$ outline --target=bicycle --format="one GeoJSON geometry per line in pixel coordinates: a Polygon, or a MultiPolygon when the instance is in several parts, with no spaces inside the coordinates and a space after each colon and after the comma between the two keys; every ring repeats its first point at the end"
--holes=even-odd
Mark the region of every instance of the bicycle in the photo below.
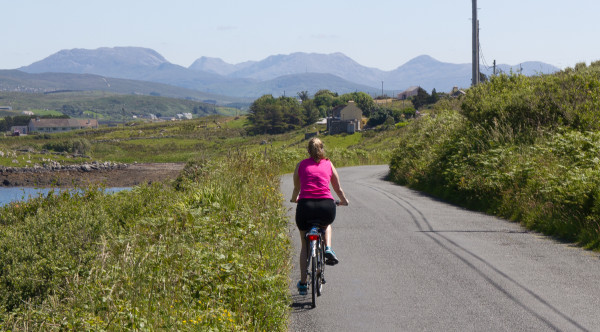
{"type": "MultiPolygon", "coordinates": [[[[307,262],[306,267],[310,285],[312,298],[312,308],[316,308],[316,298],[322,295],[323,284],[326,284],[325,275],[325,238],[324,240],[326,226],[319,225],[319,220],[310,221],[311,227],[304,237],[307,242],[307,262]]],[[[340,206],[340,201],[335,201],[336,206],[340,206]]]]}
{"type": "Polygon", "coordinates": [[[317,222],[313,223],[309,231],[307,232],[305,237],[307,242],[307,275],[310,280],[310,284],[312,299],[312,308],[316,308],[316,297],[321,296],[323,284],[325,284],[325,264],[324,255],[325,251],[324,234],[324,229],[317,223],[317,222]]]}

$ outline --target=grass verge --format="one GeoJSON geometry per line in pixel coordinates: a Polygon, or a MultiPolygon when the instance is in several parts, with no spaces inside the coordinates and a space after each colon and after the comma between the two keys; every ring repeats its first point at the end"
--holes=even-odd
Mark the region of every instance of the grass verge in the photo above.
{"type": "Polygon", "coordinates": [[[178,179],[171,184],[158,184],[137,187],[117,194],[106,194],[99,188],[89,188],[82,192],[53,193],[24,202],[13,203],[0,210],[0,330],[147,330],[282,331],[286,329],[289,299],[288,291],[289,241],[287,234],[287,218],[280,202],[278,165],[259,154],[237,153],[217,162],[203,160],[189,163],[178,179]]]}

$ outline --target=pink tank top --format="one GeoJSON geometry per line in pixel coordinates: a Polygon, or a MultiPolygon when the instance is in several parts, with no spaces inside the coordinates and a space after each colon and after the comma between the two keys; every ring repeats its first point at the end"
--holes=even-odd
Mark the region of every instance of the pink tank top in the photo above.
{"type": "Polygon", "coordinates": [[[332,175],[332,169],[330,159],[321,159],[319,163],[310,158],[300,161],[298,169],[298,173],[301,185],[300,190],[299,199],[333,199],[329,186],[332,175]]]}

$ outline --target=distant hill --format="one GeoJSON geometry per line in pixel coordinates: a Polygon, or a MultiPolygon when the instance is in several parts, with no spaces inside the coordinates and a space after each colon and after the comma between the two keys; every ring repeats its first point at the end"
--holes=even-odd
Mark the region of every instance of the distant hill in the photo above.
{"type": "Polygon", "coordinates": [[[215,114],[221,114],[232,115],[235,110],[222,108],[212,104],[178,98],[172,98],[155,96],[133,95],[127,95],[101,91],[63,91],[43,93],[9,92],[0,92],[0,104],[13,106],[15,116],[21,113],[15,110],[55,110],[74,118],[96,118],[103,122],[132,120],[134,115],[140,117],[147,117],[151,114],[157,116],[173,116],[184,113],[192,113],[193,117],[198,117],[215,114]]]}
{"type": "Polygon", "coordinates": [[[23,71],[30,73],[58,72],[63,73],[94,74],[100,75],[108,77],[134,79],[141,79],[147,72],[158,69],[161,65],[170,63],[164,57],[153,50],[144,48],[128,47],[120,47],[110,48],[104,47],[93,50],[81,49],[62,50],[48,57],[41,61],[36,62],[24,68],[23,71]]]}
{"type": "Polygon", "coordinates": [[[279,55],[271,56],[263,60],[244,67],[230,74],[231,77],[250,78],[256,79],[261,81],[274,79],[281,76],[288,75],[312,73],[331,74],[348,81],[374,87],[378,87],[385,72],[378,69],[370,68],[363,66],[341,53],[326,54],[306,53],[293,53],[289,55],[279,55]]]}
{"type": "Polygon", "coordinates": [[[256,62],[250,61],[246,62],[235,65],[224,62],[221,58],[204,57],[204,56],[195,61],[189,68],[190,69],[196,71],[203,71],[221,75],[226,76],[239,70],[250,66],[256,62]]]}
{"type": "MultiPolygon", "coordinates": [[[[341,53],[326,54],[306,53],[293,53],[289,55],[276,55],[257,62],[245,62],[238,65],[228,64],[217,58],[200,58],[190,68],[216,73],[231,77],[250,78],[262,81],[273,80],[279,77],[312,73],[331,74],[350,82],[367,86],[373,91],[381,91],[381,81],[386,87],[385,92],[404,90],[410,86],[418,85],[429,91],[435,88],[439,91],[449,91],[455,86],[466,88],[471,85],[471,64],[455,64],[441,62],[427,55],[419,56],[391,71],[384,71],[363,66],[341,53]]],[[[551,73],[559,70],[559,68],[540,62],[525,62],[517,66],[501,65],[497,66],[497,72],[521,72],[526,75],[534,75],[542,73],[551,73]]],[[[482,66],[481,72],[491,76],[493,69],[482,66]]],[[[306,90],[319,90],[314,87],[306,90]]],[[[336,91],[333,87],[329,90],[336,91]]]]}
{"type": "Polygon", "coordinates": [[[382,91],[365,85],[361,85],[343,79],[332,74],[308,73],[302,74],[294,74],[281,76],[251,85],[242,90],[238,90],[238,92],[243,91],[245,96],[261,96],[266,94],[296,96],[299,91],[308,91],[309,94],[314,95],[318,90],[325,89],[343,94],[358,91],[362,91],[372,95],[376,95],[382,91]]]}
{"type": "Polygon", "coordinates": [[[17,70],[0,70],[0,91],[26,92],[43,93],[59,90],[82,91],[102,91],[120,94],[147,95],[185,99],[227,105],[233,103],[249,103],[253,100],[217,95],[203,92],[193,89],[189,89],[177,86],[147,81],[122,79],[89,74],[79,74],[47,72],[36,74],[32,74],[17,70]]]}
{"type": "MultiPolygon", "coordinates": [[[[100,75],[106,77],[156,82],[218,95],[253,98],[266,94],[281,95],[293,95],[301,91],[316,91],[323,88],[339,93],[362,91],[374,94],[381,93],[381,82],[384,81],[385,93],[392,94],[417,85],[430,92],[434,87],[438,92],[449,91],[455,86],[465,88],[470,86],[471,64],[454,64],[441,62],[427,55],[419,56],[391,71],[384,71],[363,66],[341,53],[324,54],[310,53],[294,53],[287,55],[273,55],[261,61],[250,61],[237,64],[229,64],[218,58],[200,57],[188,68],[170,63],[154,50],[136,47],[116,47],[91,50],[64,50],[19,70],[29,73],[53,72],[100,75]]],[[[525,62],[516,66],[499,65],[498,69],[505,71],[521,72],[526,75],[554,72],[560,70],[550,65],[538,62],[525,62]]],[[[481,68],[486,75],[491,74],[491,69],[481,68]]]]}

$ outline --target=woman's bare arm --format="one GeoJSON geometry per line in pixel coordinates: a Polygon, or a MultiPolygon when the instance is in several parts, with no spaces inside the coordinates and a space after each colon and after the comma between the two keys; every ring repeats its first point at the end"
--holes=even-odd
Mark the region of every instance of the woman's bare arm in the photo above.
{"type": "Polygon", "coordinates": [[[340,199],[340,205],[347,205],[350,203],[349,202],[346,197],[344,192],[341,187],[339,176],[336,169],[335,168],[332,163],[331,168],[332,166],[332,174],[331,183],[334,190],[340,199]]]}
{"type": "Polygon", "coordinates": [[[299,167],[299,163],[298,163],[295,169],[293,177],[294,187],[291,199],[290,198],[290,202],[292,202],[296,203],[297,201],[300,190],[300,181],[298,171],[299,167]]]}

